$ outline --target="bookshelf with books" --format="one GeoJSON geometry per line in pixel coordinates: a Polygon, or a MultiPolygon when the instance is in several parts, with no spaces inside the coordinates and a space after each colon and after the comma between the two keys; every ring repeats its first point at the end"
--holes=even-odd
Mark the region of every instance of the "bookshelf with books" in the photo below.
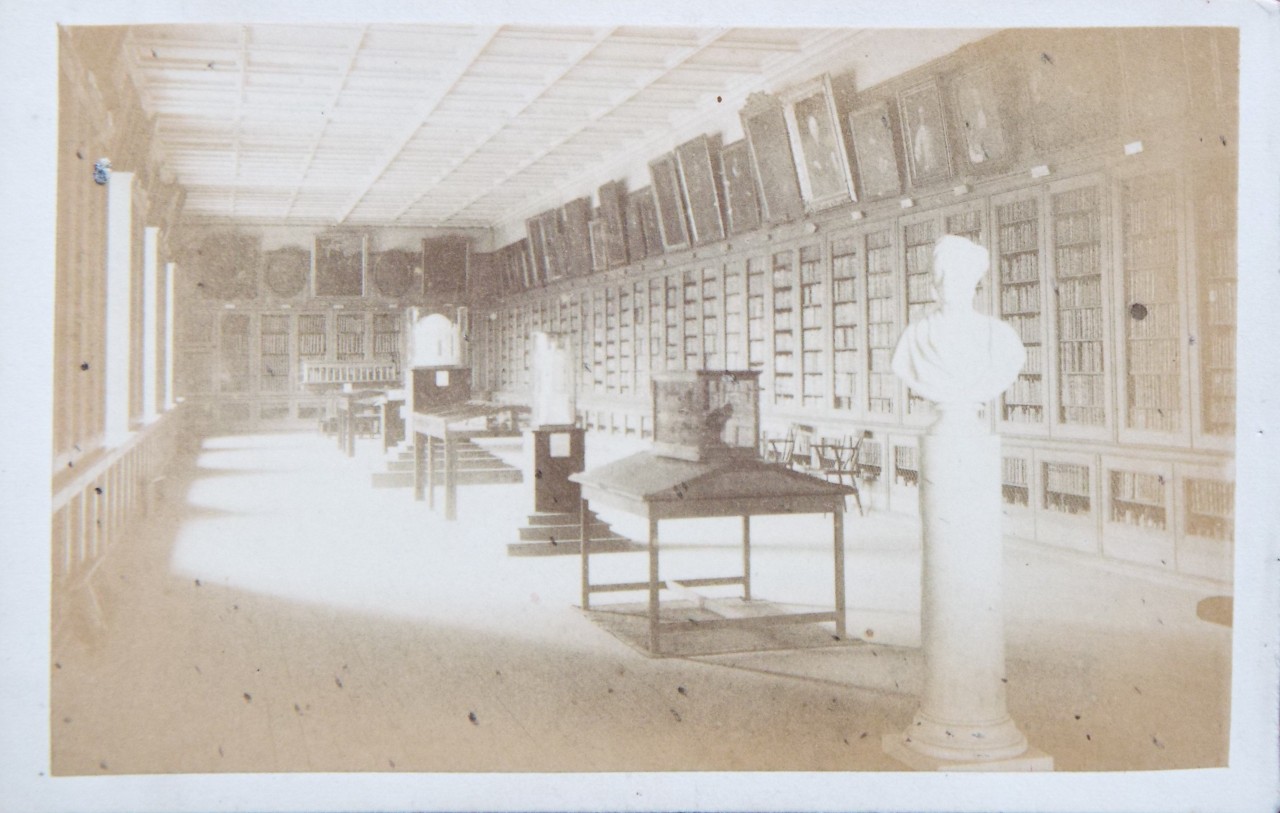
{"type": "Polygon", "coordinates": [[[632,394],[635,377],[634,346],[634,320],[635,314],[633,296],[633,287],[631,283],[624,283],[618,290],[618,382],[617,386],[619,394],[625,396],[632,394]]]}
{"type": "Polygon", "coordinates": [[[1235,476],[1231,463],[1216,465],[1179,462],[1174,466],[1177,479],[1177,570],[1186,574],[1222,580],[1231,579],[1234,556],[1235,476]]]}
{"type": "Polygon", "coordinates": [[[1002,448],[1001,481],[1001,494],[1005,533],[1025,538],[1035,538],[1036,495],[1037,491],[1034,479],[1035,469],[1031,448],[1009,444],[1002,448]]]}
{"type": "Polygon", "coordinates": [[[1036,522],[1035,533],[1038,540],[1059,546],[1090,552],[1099,552],[1098,461],[1096,454],[1036,449],[1034,456],[1037,492],[1035,498],[1036,522]]]}
{"type": "Polygon", "coordinates": [[[831,244],[832,262],[832,361],[833,407],[838,410],[854,411],[859,402],[858,381],[859,377],[862,315],[859,289],[861,262],[858,239],[854,237],[834,238],[831,244]]]}
{"type": "Polygon", "coordinates": [[[402,355],[401,332],[401,316],[397,313],[375,313],[373,317],[373,353],[376,360],[384,360],[399,363],[402,355]]]}
{"type": "MultiPolygon", "coordinates": [[[[930,311],[935,299],[932,282],[932,254],[935,243],[940,234],[939,213],[932,212],[927,214],[904,217],[900,222],[902,242],[903,288],[905,295],[905,325],[924,318],[930,311]]],[[[916,424],[929,421],[933,414],[933,409],[929,402],[907,388],[904,404],[906,421],[916,424]]]]}
{"type": "Polygon", "coordinates": [[[898,380],[892,370],[892,355],[901,330],[900,323],[894,236],[892,228],[880,228],[865,234],[867,322],[867,399],[869,416],[881,420],[890,420],[895,416],[899,391],[898,380]]]}
{"type": "MultiPolygon", "coordinates": [[[[986,207],[979,203],[967,203],[942,212],[944,233],[966,238],[980,245],[987,245],[985,222],[986,207]]],[[[974,308],[982,313],[990,313],[989,292],[993,287],[991,283],[992,274],[990,270],[978,283],[975,289],[974,308]]]]}
{"type": "Polygon", "coordinates": [[[1104,554],[1115,559],[1138,562],[1157,568],[1175,570],[1176,564],[1173,529],[1173,494],[1174,476],[1172,463],[1135,458],[1126,458],[1104,455],[1101,462],[1104,479],[1102,486],[1106,500],[1102,541],[1104,554]]]}
{"type": "Polygon", "coordinates": [[[366,356],[366,321],[364,313],[338,313],[336,317],[336,331],[335,356],[337,361],[357,361],[364,360],[366,356]]]}
{"type": "Polygon", "coordinates": [[[889,473],[887,486],[890,510],[902,513],[913,514],[918,512],[920,471],[918,438],[913,435],[903,435],[895,434],[888,437],[887,446],[890,452],[888,462],[891,468],[889,473]]]}
{"type": "Polygon", "coordinates": [[[591,311],[590,330],[591,363],[590,372],[591,392],[602,395],[606,390],[606,299],[610,290],[606,289],[595,289],[590,300],[591,311]]]}
{"type": "Polygon", "coordinates": [[[292,387],[291,372],[294,366],[291,356],[291,318],[289,314],[275,314],[265,313],[260,315],[259,334],[259,388],[262,392],[279,393],[287,393],[292,387]]]}
{"type": "Polygon", "coordinates": [[[1106,347],[1108,330],[1103,304],[1108,285],[1104,277],[1106,250],[1104,195],[1101,179],[1093,175],[1050,186],[1048,190],[1050,257],[1052,265],[1056,376],[1051,419],[1056,436],[1105,437],[1109,431],[1108,406],[1111,402],[1111,385],[1106,347]]]}
{"type": "Polygon", "coordinates": [[[220,322],[219,339],[220,372],[219,391],[226,393],[248,393],[254,389],[251,349],[250,313],[222,313],[220,322]]]}
{"type": "Polygon", "coordinates": [[[746,369],[745,357],[745,286],[743,265],[739,262],[728,265],[724,270],[723,289],[724,329],[724,368],[730,370],[746,369]]]}
{"type": "Polygon", "coordinates": [[[823,407],[831,401],[827,393],[827,364],[828,344],[825,340],[826,305],[827,299],[825,274],[823,273],[822,248],[818,245],[810,245],[799,248],[799,296],[800,318],[801,404],[806,407],[823,407]]]}
{"type": "Polygon", "coordinates": [[[1048,428],[1045,412],[1048,392],[1048,373],[1045,362],[1044,279],[1042,229],[1043,198],[1037,189],[1030,192],[1019,192],[994,198],[995,246],[993,268],[996,314],[1016,331],[1026,350],[1027,360],[1014,382],[998,399],[997,422],[1005,432],[1024,434],[1044,434],[1048,428]]]}
{"type": "Polygon", "coordinates": [[[701,327],[702,357],[699,369],[726,369],[724,362],[722,331],[721,273],[720,267],[703,267],[701,279],[701,327]]]}
{"type": "Polygon", "coordinates": [[[618,395],[621,366],[620,356],[621,338],[619,292],[612,285],[604,289],[605,299],[605,329],[603,337],[604,361],[604,392],[611,395],[618,395]]]}
{"type": "Polygon", "coordinates": [[[664,370],[683,370],[683,293],[682,276],[679,271],[666,276],[665,303],[664,370]]]}
{"type": "Polygon", "coordinates": [[[747,307],[746,311],[747,331],[747,352],[748,370],[763,370],[765,365],[766,331],[766,284],[765,261],[763,257],[754,256],[747,259],[746,270],[747,307]]]}
{"type": "Polygon", "coordinates": [[[1119,213],[1117,218],[1120,240],[1118,259],[1122,267],[1117,286],[1118,349],[1121,355],[1121,441],[1168,443],[1190,439],[1187,416],[1186,355],[1181,350],[1187,343],[1184,327],[1180,251],[1179,180],[1171,169],[1121,177],[1118,182],[1119,213]]]}
{"type": "Polygon", "coordinates": [[[1235,440],[1237,293],[1236,233],[1234,166],[1223,162],[1205,165],[1195,174],[1195,267],[1197,295],[1193,302],[1198,328],[1197,359],[1198,402],[1195,416],[1197,445],[1231,449],[1235,440]]]}
{"type": "Polygon", "coordinates": [[[702,274],[700,269],[693,268],[683,272],[683,278],[681,299],[682,311],[682,369],[691,370],[702,369],[701,310],[700,290],[702,274]]]}
{"type": "Polygon", "coordinates": [[[791,406],[797,403],[796,322],[797,303],[793,251],[775,252],[772,257],[771,273],[773,300],[773,373],[771,387],[774,405],[791,406]]]}
{"type": "Polygon", "coordinates": [[[298,318],[298,353],[300,358],[321,360],[327,357],[328,314],[322,313],[311,313],[309,314],[300,314],[298,318]]]}
{"type": "MultiPolygon", "coordinates": [[[[648,330],[647,337],[648,369],[650,373],[666,369],[664,348],[666,328],[665,293],[665,280],[661,277],[653,277],[647,281],[648,311],[648,330]]],[[[646,389],[639,392],[642,396],[649,391],[646,384],[646,389]]]]}

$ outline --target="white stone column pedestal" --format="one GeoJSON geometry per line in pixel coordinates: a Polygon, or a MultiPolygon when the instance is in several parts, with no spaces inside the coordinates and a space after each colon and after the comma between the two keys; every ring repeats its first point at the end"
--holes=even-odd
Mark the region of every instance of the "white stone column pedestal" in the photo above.
{"type": "Polygon", "coordinates": [[[1003,556],[1000,441],[977,416],[976,406],[940,407],[941,415],[920,442],[920,501],[923,528],[922,637],[926,672],[920,708],[908,730],[883,737],[885,753],[921,770],[1052,770],[1052,758],[1032,749],[1007,712],[1002,592],[1003,556]]]}

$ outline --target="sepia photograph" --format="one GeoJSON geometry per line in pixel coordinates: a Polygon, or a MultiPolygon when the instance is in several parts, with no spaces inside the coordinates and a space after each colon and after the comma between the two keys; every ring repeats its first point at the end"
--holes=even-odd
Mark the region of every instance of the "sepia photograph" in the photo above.
{"type": "Polygon", "coordinates": [[[1274,318],[1280,154],[1261,134],[1277,124],[1276,14],[1243,1],[1101,15],[1071,3],[1048,22],[993,0],[973,13],[772,9],[756,4],[701,15],[670,7],[407,9],[184,9],[162,2],[91,12],[74,4],[2,8],[32,42],[0,34],[15,184],[3,193],[12,257],[5,338],[14,358],[5,507],[12,503],[0,614],[12,689],[3,693],[2,810],[1273,810],[1278,800],[1275,642],[1280,556],[1276,506],[1274,318]]]}

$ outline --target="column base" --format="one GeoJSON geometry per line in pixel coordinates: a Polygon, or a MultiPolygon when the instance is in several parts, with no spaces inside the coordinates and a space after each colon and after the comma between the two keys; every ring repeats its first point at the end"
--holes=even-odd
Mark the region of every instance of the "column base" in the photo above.
{"type": "Polygon", "coordinates": [[[901,733],[885,734],[882,739],[882,751],[915,771],[994,772],[1049,772],[1054,770],[1053,757],[1033,747],[1029,747],[1019,756],[991,759],[945,759],[924,754],[912,749],[906,741],[906,735],[901,733]]]}

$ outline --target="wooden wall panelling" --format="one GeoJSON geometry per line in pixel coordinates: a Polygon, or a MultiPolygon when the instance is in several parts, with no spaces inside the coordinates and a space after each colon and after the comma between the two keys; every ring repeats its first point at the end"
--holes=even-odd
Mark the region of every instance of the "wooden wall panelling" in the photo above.
{"type": "Polygon", "coordinates": [[[545,239],[543,233],[542,214],[526,220],[526,232],[530,247],[530,257],[531,264],[529,272],[522,281],[523,287],[528,288],[540,278],[545,279],[547,274],[548,262],[545,239]]]}
{"type": "Polygon", "coordinates": [[[650,252],[647,244],[643,210],[644,202],[653,200],[650,188],[646,187],[629,193],[626,198],[626,237],[628,258],[632,262],[636,262],[648,256],[650,252]]]}
{"type": "Polygon", "coordinates": [[[740,115],[757,177],[760,183],[763,218],[767,223],[777,223],[799,218],[803,215],[804,209],[781,101],[768,94],[756,93],[750,96],[740,115]]]}

